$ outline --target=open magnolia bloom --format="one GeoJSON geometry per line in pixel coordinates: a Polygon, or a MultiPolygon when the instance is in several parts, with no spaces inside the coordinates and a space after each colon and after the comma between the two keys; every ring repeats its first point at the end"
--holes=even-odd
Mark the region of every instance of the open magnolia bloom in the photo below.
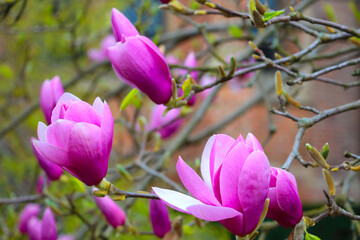
{"type": "Polygon", "coordinates": [[[32,140],[33,145],[39,155],[59,166],[64,169],[89,186],[95,185],[101,182],[107,172],[109,156],[111,151],[113,136],[113,117],[107,103],[100,100],[100,98],[96,98],[92,106],[69,93],[63,93],[52,113],[51,123],[48,127],[40,121],[38,125],[38,136],[39,140],[32,140]]]}
{"type": "Polygon", "coordinates": [[[236,140],[229,136],[222,134],[212,136],[208,141],[203,152],[201,160],[201,174],[203,179],[179,157],[177,164],[177,171],[181,180],[186,188],[195,198],[186,195],[175,191],[154,187],[153,189],[157,196],[169,206],[177,210],[208,221],[218,221],[234,234],[243,237],[251,238],[255,233],[258,228],[265,217],[269,201],[267,197],[269,189],[270,175],[270,167],[269,162],[260,144],[253,134],[249,133],[246,140],[240,135],[236,140]]]}

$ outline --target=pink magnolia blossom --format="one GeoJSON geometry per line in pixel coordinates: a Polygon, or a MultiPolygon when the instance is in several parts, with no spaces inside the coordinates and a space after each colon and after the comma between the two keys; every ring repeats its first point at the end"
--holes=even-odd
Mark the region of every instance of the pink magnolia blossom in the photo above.
{"type": "Polygon", "coordinates": [[[112,145],[113,135],[113,117],[107,103],[100,100],[100,98],[96,98],[92,106],[69,93],[66,93],[62,95],[53,111],[51,122],[53,123],[48,126],[39,121],[38,130],[38,136],[39,140],[32,141],[35,148],[39,153],[47,159],[66,170],[83,182],[89,186],[98,184],[105,176],[107,172],[109,157],[112,145]]]}
{"type": "Polygon", "coordinates": [[[115,45],[108,48],[108,56],[115,72],[120,79],[131,86],[138,89],[146,94],[151,100],[157,104],[166,104],[170,99],[172,95],[172,81],[169,68],[162,53],[152,41],[144,36],[139,36],[141,35],[127,37],[123,34],[121,41],[115,45]]]}
{"type": "Polygon", "coordinates": [[[116,42],[122,41],[121,40],[123,35],[127,37],[139,35],[139,34],[137,30],[133,24],[119,11],[117,9],[113,8],[111,14],[111,20],[113,32],[116,42]]]}
{"type": "MultiPolygon", "coordinates": [[[[206,74],[201,78],[201,80],[200,84],[203,86],[207,85],[208,84],[212,83],[216,81],[216,76],[212,77],[210,75],[206,74]]],[[[210,88],[200,92],[199,95],[204,99],[206,99],[208,96],[212,91],[212,89],[210,88]]]]}
{"type": "Polygon", "coordinates": [[[74,240],[75,239],[74,236],[68,234],[66,235],[60,235],[58,239],[59,240],[74,240]]]}
{"type": "Polygon", "coordinates": [[[162,238],[171,230],[171,223],[167,207],[162,201],[154,199],[150,199],[149,202],[149,211],[152,227],[154,231],[154,233],[157,237],[162,238]]]}
{"type": "Polygon", "coordinates": [[[46,79],[43,83],[41,87],[40,94],[40,106],[44,114],[47,123],[50,124],[51,122],[51,115],[53,110],[56,105],[57,102],[61,96],[64,92],[60,77],[56,76],[50,80],[46,79]]]}
{"type": "MultiPolygon", "coordinates": [[[[33,152],[37,159],[40,166],[45,172],[47,176],[49,179],[54,181],[59,179],[61,176],[63,172],[62,168],[50,161],[35,148],[34,144],[35,138],[31,138],[31,141],[33,152]]],[[[38,127],[38,131],[40,130],[38,127]]],[[[39,136],[39,131],[38,134],[39,136]]]]}
{"type": "MultiPolygon", "coordinates": [[[[126,219],[126,215],[122,209],[107,195],[104,197],[98,197],[94,195],[95,196],[93,196],[97,206],[98,206],[104,216],[109,224],[110,224],[115,228],[116,228],[125,224],[126,219]]],[[[96,188],[92,189],[96,191],[96,188]]]]}
{"type": "Polygon", "coordinates": [[[218,221],[234,234],[240,236],[251,235],[257,229],[258,225],[262,218],[265,211],[266,199],[269,191],[270,171],[270,167],[269,162],[260,144],[253,134],[249,133],[246,140],[240,135],[236,140],[226,135],[214,135],[208,141],[203,152],[201,162],[201,171],[202,179],[179,157],[177,164],[177,171],[181,180],[186,188],[195,198],[186,195],[175,191],[153,187],[154,191],[161,200],[174,209],[208,221],[218,221]]]}
{"type": "Polygon", "coordinates": [[[295,177],[289,172],[279,168],[271,167],[271,176],[269,194],[270,202],[268,211],[266,217],[275,220],[282,226],[286,228],[294,227],[303,217],[302,205],[299,197],[297,189],[297,185],[295,177]]]}
{"type": "Polygon", "coordinates": [[[20,232],[24,234],[28,232],[28,223],[30,219],[38,215],[41,209],[39,204],[30,203],[28,204],[27,204],[20,214],[18,226],[20,232]]]}
{"type": "Polygon", "coordinates": [[[29,221],[27,225],[28,230],[27,233],[30,240],[42,240],[41,230],[42,228],[42,221],[36,217],[32,217],[29,221]]]}
{"type": "Polygon", "coordinates": [[[98,49],[90,49],[87,53],[88,56],[91,60],[95,62],[99,62],[104,61],[108,59],[107,52],[107,48],[114,45],[116,43],[114,35],[108,35],[101,41],[100,48],[98,49]]]}
{"type": "Polygon", "coordinates": [[[155,105],[152,111],[150,122],[147,128],[149,130],[150,130],[164,126],[158,130],[158,131],[163,139],[167,138],[171,136],[178,130],[181,125],[183,121],[183,119],[173,120],[180,116],[181,112],[180,108],[170,109],[164,117],[163,114],[166,109],[166,107],[162,105],[155,105]]]}
{"type": "Polygon", "coordinates": [[[57,234],[56,223],[54,215],[50,208],[49,207],[45,209],[41,223],[41,240],[56,240],[57,238],[57,234]]]}

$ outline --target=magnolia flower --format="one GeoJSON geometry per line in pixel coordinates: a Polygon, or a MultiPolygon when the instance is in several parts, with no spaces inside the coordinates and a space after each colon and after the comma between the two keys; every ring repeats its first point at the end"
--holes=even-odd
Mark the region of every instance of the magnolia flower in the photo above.
{"type": "MultiPolygon", "coordinates": [[[[50,161],[35,148],[34,143],[36,140],[35,138],[31,138],[31,143],[34,155],[35,155],[41,168],[44,170],[49,180],[58,180],[61,176],[63,172],[62,168],[50,161]]],[[[38,127],[38,131],[41,130],[38,127]]],[[[38,132],[38,136],[40,133],[38,132]]]]}
{"type": "Polygon", "coordinates": [[[303,217],[302,205],[298,195],[297,186],[296,180],[294,176],[289,172],[279,168],[271,167],[271,176],[269,194],[270,202],[268,211],[266,217],[275,220],[282,226],[286,228],[294,227],[303,217]]]}
{"type": "Polygon", "coordinates": [[[161,127],[158,131],[163,139],[167,138],[171,136],[178,130],[184,120],[180,119],[174,120],[179,117],[181,113],[181,109],[177,108],[169,110],[164,117],[163,114],[166,109],[166,107],[162,105],[155,105],[152,111],[150,122],[147,128],[150,131],[157,128],[161,127]]]}
{"type": "Polygon", "coordinates": [[[203,179],[179,157],[177,164],[177,171],[181,180],[186,188],[195,198],[183,194],[175,191],[153,187],[155,194],[170,207],[180,211],[208,221],[218,221],[222,224],[235,235],[244,236],[248,235],[252,236],[259,226],[265,216],[267,208],[268,201],[267,197],[269,189],[270,173],[270,167],[269,162],[258,140],[250,133],[245,140],[241,135],[236,140],[226,135],[214,135],[208,141],[203,152],[201,162],[201,174],[203,179]]]}
{"type": "Polygon", "coordinates": [[[149,202],[149,211],[152,227],[154,231],[154,233],[157,237],[162,238],[171,230],[171,222],[170,220],[168,211],[166,206],[162,201],[154,199],[150,199],[149,202]]]}
{"type": "Polygon", "coordinates": [[[133,24],[119,11],[117,9],[113,8],[111,14],[111,19],[112,27],[116,42],[122,41],[121,40],[123,35],[128,37],[129,36],[134,36],[139,35],[138,31],[137,30],[133,24]]]}
{"type": "MultiPolygon", "coordinates": [[[[115,228],[116,228],[125,224],[126,216],[126,215],[122,209],[107,195],[103,197],[98,197],[94,195],[93,196],[96,203],[96,204],[99,208],[109,224],[110,224],[115,228]]],[[[97,190],[95,187],[93,190],[97,190]]]]}
{"type": "Polygon", "coordinates": [[[51,115],[53,110],[56,105],[57,102],[61,96],[64,92],[60,77],[56,76],[50,80],[46,79],[42,85],[41,87],[40,94],[40,106],[44,114],[47,123],[50,124],[51,122],[51,115]]]}
{"type": "Polygon", "coordinates": [[[87,53],[88,57],[95,62],[99,62],[104,61],[108,59],[107,52],[107,48],[114,45],[116,43],[114,35],[108,35],[101,41],[100,48],[98,49],[90,49],[87,53]]]}
{"type": "Polygon", "coordinates": [[[27,225],[28,230],[27,233],[29,237],[30,240],[42,240],[41,230],[42,228],[42,224],[41,220],[36,217],[32,217],[29,221],[27,225]]]}
{"type": "Polygon", "coordinates": [[[20,232],[24,234],[27,233],[28,229],[28,223],[30,219],[38,215],[41,209],[40,206],[41,205],[30,203],[28,204],[27,204],[20,214],[18,227],[20,232]]]}
{"type": "Polygon", "coordinates": [[[92,106],[69,93],[66,93],[62,95],[53,111],[51,123],[48,127],[40,121],[38,125],[38,136],[39,140],[32,140],[35,149],[43,156],[47,159],[66,170],[83,182],[89,186],[98,184],[106,176],[108,165],[108,161],[112,145],[113,133],[113,117],[107,103],[100,100],[100,98],[96,98],[92,106]]]}
{"type": "Polygon", "coordinates": [[[56,223],[54,215],[50,208],[48,206],[44,212],[43,217],[41,223],[41,240],[56,240],[57,238],[57,234],[56,223]]]}
{"type": "Polygon", "coordinates": [[[149,39],[141,35],[127,37],[123,35],[122,40],[114,46],[108,48],[108,56],[115,72],[120,79],[131,86],[138,89],[148,95],[151,100],[157,104],[166,104],[170,99],[172,95],[172,82],[169,68],[163,55],[154,43],[149,39]]]}
{"type": "MultiPolygon", "coordinates": [[[[201,78],[200,84],[203,86],[207,85],[208,84],[212,83],[216,81],[216,76],[212,77],[210,75],[206,74],[201,78]]],[[[212,89],[210,88],[205,90],[204,90],[199,93],[200,96],[204,99],[206,99],[208,96],[212,91],[212,89]]]]}

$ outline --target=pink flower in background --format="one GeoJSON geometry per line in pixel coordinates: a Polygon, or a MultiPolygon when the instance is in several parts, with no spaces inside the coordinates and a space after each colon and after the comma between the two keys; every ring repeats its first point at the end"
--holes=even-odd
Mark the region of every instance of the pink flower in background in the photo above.
{"type": "Polygon", "coordinates": [[[64,92],[60,77],[56,76],[50,80],[46,79],[43,83],[41,87],[40,94],[40,106],[44,114],[47,123],[50,124],[51,122],[51,115],[53,110],[56,105],[57,102],[61,96],[64,92]]]}
{"type": "Polygon", "coordinates": [[[60,235],[58,239],[59,240],[74,240],[75,239],[74,236],[68,234],[66,235],[60,235]]]}
{"type": "Polygon", "coordinates": [[[42,240],[41,231],[42,227],[42,223],[40,219],[36,217],[32,217],[29,221],[27,225],[28,230],[27,233],[30,240],[42,240]]]}
{"type": "MultiPolygon", "coordinates": [[[[36,191],[38,194],[42,194],[43,192],[43,190],[45,183],[46,180],[46,185],[49,186],[51,182],[49,178],[47,178],[41,173],[38,178],[36,186],[36,191]]],[[[61,167],[60,169],[62,170],[61,167]]]]}
{"type": "MultiPolygon", "coordinates": [[[[188,67],[193,68],[197,67],[197,62],[195,53],[191,51],[187,56],[184,62],[184,66],[188,67]]],[[[198,75],[197,71],[190,71],[189,74],[195,81],[196,82],[198,82],[198,75]]],[[[188,102],[187,104],[190,106],[194,105],[196,100],[196,95],[194,95],[188,102]]],[[[182,70],[179,70],[180,75],[181,75],[186,78],[186,74],[188,73],[188,70],[184,69],[180,69],[182,70]]],[[[184,94],[183,93],[182,89],[179,89],[179,95],[180,97],[184,94]]]]}
{"type": "Polygon", "coordinates": [[[124,34],[121,41],[108,49],[108,56],[115,72],[120,79],[131,86],[138,89],[146,94],[151,100],[157,104],[166,104],[170,99],[172,95],[172,81],[169,68],[163,55],[154,43],[149,39],[143,36],[125,37],[124,34]]]}
{"type": "Polygon", "coordinates": [[[271,167],[271,176],[269,194],[270,202],[268,211],[266,217],[275,220],[282,226],[286,228],[294,227],[301,220],[303,216],[302,205],[298,193],[297,189],[297,185],[295,177],[289,172],[279,168],[271,167]]]}
{"type": "MultiPolygon", "coordinates": [[[[255,76],[255,72],[250,72],[242,75],[238,76],[234,78],[229,81],[229,86],[230,84],[231,89],[236,91],[242,89],[243,86],[247,83],[255,76]]],[[[250,58],[250,60],[241,62],[243,65],[252,64],[256,63],[256,60],[254,58],[250,58]]],[[[239,68],[235,70],[240,70],[244,68],[239,68]]]]}
{"type": "Polygon", "coordinates": [[[18,226],[20,232],[24,234],[27,233],[28,229],[28,223],[30,219],[38,215],[41,209],[39,204],[28,203],[25,207],[20,214],[18,226]]]}
{"type": "Polygon", "coordinates": [[[93,61],[95,62],[99,62],[103,61],[108,60],[107,52],[107,48],[116,44],[116,43],[114,35],[108,35],[101,41],[100,48],[98,49],[90,49],[87,53],[88,57],[93,61]]]}
{"type": "Polygon", "coordinates": [[[163,114],[166,108],[165,106],[161,105],[155,105],[152,111],[150,122],[147,128],[149,131],[156,128],[158,128],[161,126],[165,126],[158,130],[158,131],[163,139],[167,138],[171,136],[178,130],[181,125],[183,121],[182,119],[174,120],[180,116],[181,112],[180,108],[171,109],[163,118],[163,114]],[[167,124],[166,126],[163,125],[167,124]]]}
{"type": "Polygon", "coordinates": [[[49,207],[47,207],[44,212],[43,217],[41,223],[41,240],[56,240],[57,238],[57,234],[56,223],[55,218],[53,213],[49,207]]]}
{"type": "Polygon", "coordinates": [[[100,100],[100,98],[96,98],[92,106],[69,93],[66,93],[62,95],[53,111],[51,122],[53,123],[48,126],[39,121],[38,130],[38,136],[39,140],[32,140],[35,149],[43,156],[47,159],[66,170],[83,182],[89,186],[98,184],[105,176],[107,172],[109,157],[112,145],[113,135],[113,117],[107,103],[100,100]]]}
{"type": "MultiPolygon", "coordinates": [[[[216,81],[216,76],[211,77],[210,75],[206,74],[201,78],[200,84],[203,86],[207,85],[208,84],[212,83],[216,81]]],[[[211,92],[212,90],[211,88],[200,92],[199,95],[204,99],[206,99],[211,92]]]]}
{"type": "MultiPolygon", "coordinates": [[[[115,228],[116,228],[125,224],[126,219],[126,215],[122,209],[107,195],[104,197],[98,197],[94,195],[94,199],[96,204],[99,208],[109,224],[110,224],[115,228]]],[[[93,188],[93,190],[98,190],[95,188],[93,188]]]]}
{"type": "Polygon", "coordinates": [[[246,140],[240,135],[236,140],[226,135],[214,135],[208,141],[203,152],[201,162],[201,171],[202,179],[179,157],[177,164],[177,171],[181,180],[186,188],[195,198],[183,194],[175,191],[153,187],[154,191],[161,200],[174,209],[208,221],[218,221],[222,224],[235,235],[244,236],[253,233],[262,219],[260,219],[263,212],[269,190],[270,172],[270,167],[269,162],[260,144],[253,134],[249,133],[246,140]]]}
{"type": "Polygon", "coordinates": [[[139,33],[135,27],[121,12],[114,8],[113,7],[111,14],[111,20],[113,33],[116,41],[117,42],[121,41],[123,35],[126,37],[134,36],[139,35],[139,33]]]}
{"type": "Polygon", "coordinates": [[[171,223],[167,207],[161,200],[151,199],[149,201],[149,211],[152,227],[154,231],[154,233],[157,237],[162,238],[171,230],[171,223]]]}

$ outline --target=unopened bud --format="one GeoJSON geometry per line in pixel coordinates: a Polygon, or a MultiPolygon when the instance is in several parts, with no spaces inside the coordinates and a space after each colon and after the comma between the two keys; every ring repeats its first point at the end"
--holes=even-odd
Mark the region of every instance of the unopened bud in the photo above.
{"type": "Polygon", "coordinates": [[[360,39],[356,37],[352,37],[348,39],[350,40],[349,41],[354,44],[358,46],[359,48],[360,46],[360,39]]]}
{"type": "Polygon", "coordinates": [[[281,96],[283,92],[283,86],[281,72],[279,71],[277,71],[275,75],[275,84],[276,88],[277,96],[281,96]]]}
{"type": "Polygon", "coordinates": [[[172,97],[174,101],[177,99],[178,94],[177,90],[177,86],[176,82],[174,78],[172,78],[172,97]]]}
{"type": "Polygon", "coordinates": [[[230,70],[228,76],[232,77],[234,75],[236,68],[236,62],[234,58],[235,57],[231,57],[230,64],[230,70]]]}
{"type": "Polygon", "coordinates": [[[252,18],[254,23],[257,28],[264,28],[265,26],[261,15],[257,10],[253,10],[252,13],[252,18]]]}
{"type": "Polygon", "coordinates": [[[291,6],[289,6],[290,11],[293,12],[294,12],[294,8],[291,6]]]}
{"type": "Polygon", "coordinates": [[[122,201],[127,197],[124,195],[111,195],[110,198],[115,201],[122,201]]]}
{"type": "Polygon", "coordinates": [[[97,196],[98,197],[105,197],[106,196],[108,192],[107,191],[99,190],[95,190],[94,192],[93,190],[93,195],[97,196]]]}
{"type": "Polygon", "coordinates": [[[332,172],[336,172],[340,170],[339,169],[338,167],[335,167],[331,169],[332,172]]]}
{"type": "Polygon", "coordinates": [[[222,66],[218,66],[218,69],[220,74],[222,78],[225,78],[226,76],[226,74],[223,67],[222,66]]]}
{"type": "Polygon", "coordinates": [[[336,31],[332,28],[328,26],[326,26],[327,30],[331,33],[336,33],[336,31]]]}
{"type": "Polygon", "coordinates": [[[209,2],[205,2],[205,5],[210,8],[216,8],[216,5],[213,3],[209,2]]]}
{"type": "Polygon", "coordinates": [[[316,148],[311,146],[311,145],[307,143],[306,146],[308,153],[315,162],[319,164],[319,165],[325,169],[330,169],[330,167],[329,165],[320,153],[316,148]]]}
{"type": "Polygon", "coordinates": [[[323,175],[327,183],[329,190],[330,194],[334,196],[336,191],[333,179],[330,173],[325,169],[321,170],[323,171],[323,175]]]}
{"type": "Polygon", "coordinates": [[[264,15],[264,14],[266,11],[267,10],[264,6],[259,0],[255,0],[255,5],[258,12],[262,15],[264,15]]]}
{"type": "Polygon", "coordinates": [[[255,44],[254,42],[250,41],[248,43],[252,48],[255,52],[258,48],[255,44]]]}
{"type": "Polygon", "coordinates": [[[205,10],[197,10],[193,13],[196,15],[206,15],[207,13],[207,11],[205,10]]]}
{"type": "Polygon", "coordinates": [[[276,53],[275,54],[275,58],[278,59],[282,59],[282,56],[280,54],[276,53]]]}
{"type": "Polygon", "coordinates": [[[301,106],[301,104],[288,94],[289,93],[284,92],[284,95],[287,101],[294,106],[298,108],[302,107],[301,106]]]}
{"type": "Polygon", "coordinates": [[[326,161],[329,155],[329,145],[327,142],[322,148],[320,152],[322,156],[323,156],[326,161]]]}
{"type": "Polygon", "coordinates": [[[353,171],[360,171],[360,165],[356,166],[352,166],[349,168],[353,171]]]}

